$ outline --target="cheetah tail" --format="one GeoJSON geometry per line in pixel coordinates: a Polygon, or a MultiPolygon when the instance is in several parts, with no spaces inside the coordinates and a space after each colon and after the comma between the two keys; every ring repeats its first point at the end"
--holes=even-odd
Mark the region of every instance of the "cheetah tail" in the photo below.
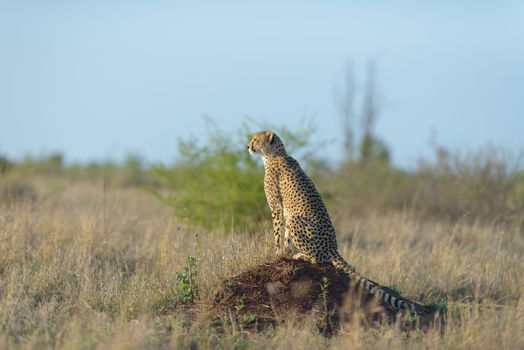
{"type": "Polygon", "coordinates": [[[341,270],[351,278],[354,280],[357,285],[361,286],[366,290],[373,295],[378,291],[378,296],[381,301],[389,305],[395,309],[400,310],[405,309],[411,312],[416,312],[416,304],[401,297],[395,296],[387,289],[357,273],[355,268],[343,259],[337,251],[332,254],[332,263],[336,268],[341,270]]]}
{"type": "Polygon", "coordinates": [[[345,261],[340,254],[336,251],[335,250],[332,254],[332,263],[334,267],[338,269],[343,271],[350,276],[352,276],[355,272],[356,268],[345,261]]]}

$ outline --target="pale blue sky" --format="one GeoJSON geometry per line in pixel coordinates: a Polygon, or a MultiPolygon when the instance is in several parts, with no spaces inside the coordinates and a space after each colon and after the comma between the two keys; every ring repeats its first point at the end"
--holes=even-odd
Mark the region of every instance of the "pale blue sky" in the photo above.
{"type": "Polygon", "coordinates": [[[475,149],[490,142],[520,152],[524,146],[524,6],[511,1],[358,1],[288,2],[268,1],[258,3],[197,1],[186,4],[174,1],[0,1],[0,152],[18,160],[25,155],[63,151],[68,161],[120,160],[129,152],[139,153],[152,162],[170,162],[176,157],[176,138],[202,134],[205,113],[233,131],[248,115],[258,120],[295,127],[304,115],[314,116],[319,138],[334,141],[321,152],[330,159],[340,159],[340,125],[334,101],[335,89],[341,86],[345,63],[350,59],[354,62],[358,80],[363,78],[367,59],[374,58],[378,68],[378,83],[384,99],[383,112],[377,124],[377,133],[391,147],[395,163],[409,167],[419,157],[429,155],[431,134],[435,132],[439,143],[457,149],[475,149]]]}

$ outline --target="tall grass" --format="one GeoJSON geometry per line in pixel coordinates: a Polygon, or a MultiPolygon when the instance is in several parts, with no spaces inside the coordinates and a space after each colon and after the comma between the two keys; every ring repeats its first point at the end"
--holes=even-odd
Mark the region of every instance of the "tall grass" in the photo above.
{"type": "MultiPolygon", "coordinates": [[[[362,329],[345,325],[341,333],[328,340],[317,334],[312,323],[293,324],[259,335],[232,328],[223,334],[215,332],[205,321],[206,311],[215,292],[224,279],[272,258],[270,225],[255,234],[216,235],[213,229],[197,229],[176,218],[149,194],[129,188],[104,187],[101,181],[75,183],[44,195],[38,192],[36,201],[19,200],[0,205],[0,348],[188,348],[272,348],[298,349],[314,347],[337,348],[521,348],[524,344],[524,309],[522,295],[524,283],[524,232],[514,221],[488,223],[483,220],[463,220],[452,223],[413,216],[406,213],[368,213],[358,218],[340,209],[333,214],[342,255],[368,276],[387,285],[395,285],[408,297],[425,302],[447,300],[450,314],[446,333],[441,336],[432,332],[407,336],[394,328],[362,329]],[[184,289],[178,277],[187,265],[189,255],[196,258],[198,298],[193,305],[179,298],[184,289]]],[[[34,188],[45,191],[45,182],[34,188]]]]}
{"type": "Polygon", "coordinates": [[[323,179],[319,186],[332,195],[331,207],[343,207],[358,215],[379,210],[384,211],[403,211],[436,220],[445,220],[453,222],[466,219],[473,220],[483,219],[487,222],[494,220],[501,222],[517,219],[524,210],[524,174],[521,161],[508,151],[491,147],[487,147],[474,152],[454,152],[441,148],[435,150],[435,161],[421,161],[416,169],[409,171],[395,168],[386,162],[380,161],[371,162],[363,166],[357,163],[347,162],[333,175],[323,179]]]}

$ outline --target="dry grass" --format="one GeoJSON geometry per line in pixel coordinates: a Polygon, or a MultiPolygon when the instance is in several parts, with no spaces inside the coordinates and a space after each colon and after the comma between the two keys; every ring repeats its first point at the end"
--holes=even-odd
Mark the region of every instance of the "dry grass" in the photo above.
{"type": "Polygon", "coordinates": [[[178,221],[150,195],[133,189],[103,189],[103,185],[38,181],[33,182],[39,198],[34,202],[19,200],[0,207],[0,348],[79,348],[83,349],[148,348],[254,348],[301,349],[308,348],[509,348],[524,348],[524,302],[521,297],[524,284],[524,231],[511,222],[491,225],[478,221],[449,224],[436,221],[420,221],[412,215],[378,214],[355,218],[342,211],[333,211],[341,253],[364,274],[386,285],[395,285],[407,296],[427,303],[448,300],[449,320],[447,332],[443,335],[434,332],[405,335],[392,327],[365,330],[348,326],[337,336],[327,339],[317,333],[314,326],[307,323],[287,326],[268,333],[251,334],[234,329],[220,335],[201,322],[214,291],[223,279],[273,257],[269,227],[262,227],[259,235],[242,233],[226,235],[195,231],[186,223],[178,221]],[[196,280],[201,300],[190,308],[175,308],[178,287],[176,273],[182,271],[189,255],[197,258],[196,280]]]}

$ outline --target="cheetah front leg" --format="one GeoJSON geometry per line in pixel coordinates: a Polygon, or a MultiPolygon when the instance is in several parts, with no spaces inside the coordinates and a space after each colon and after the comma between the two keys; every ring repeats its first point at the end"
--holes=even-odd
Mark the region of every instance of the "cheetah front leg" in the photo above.
{"type": "Polygon", "coordinates": [[[277,207],[278,208],[271,208],[273,228],[274,232],[274,242],[276,253],[277,256],[282,254],[280,242],[282,236],[282,232],[284,229],[284,222],[283,213],[281,209],[277,207]]]}
{"type": "Polygon", "coordinates": [[[290,254],[292,253],[294,249],[293,249],[291,237],[289,236],[287,231],[285,231],[284,242],[284,249],[283,247],[284,254],[290,254]]]}
{"type": "Polygon", "coordinates": [[[272,171],[266,170],[264,178],[264,190],[269,208],[271,212],[274,235],[274,243],[277,256],[281,255],[281,250],[280,243],[282,235],[284,231],[284,221],[283,202],[279,188],[279,176],[272,171]]]}
{"type": "Polygon", "coordinates": [[[271,212],[274,235],[274,244],[277,256],[281,255],[280,241],[284,230],[284,217],[282,199],[278,187],[278,177],[266,172],[264,180],[264,189],[267,201],[269,207],[271,212]]]}
{"type": "Polygon", "coordinates": [[[301,252],[297,252],[299,253],[294,254],[292,258],[294,260],[300,260],[311,261],[310,257],[308,257],[305,253],[301,252]]]}
{"type": "Polygon", "coordinates": [[[290,232],[286,224],[287,220],[284,219],[284,231],[283,250],[284,254],[291,254],[292,252],[292,248],[291,243],[292,245],[292,240],[290,232]]]}

